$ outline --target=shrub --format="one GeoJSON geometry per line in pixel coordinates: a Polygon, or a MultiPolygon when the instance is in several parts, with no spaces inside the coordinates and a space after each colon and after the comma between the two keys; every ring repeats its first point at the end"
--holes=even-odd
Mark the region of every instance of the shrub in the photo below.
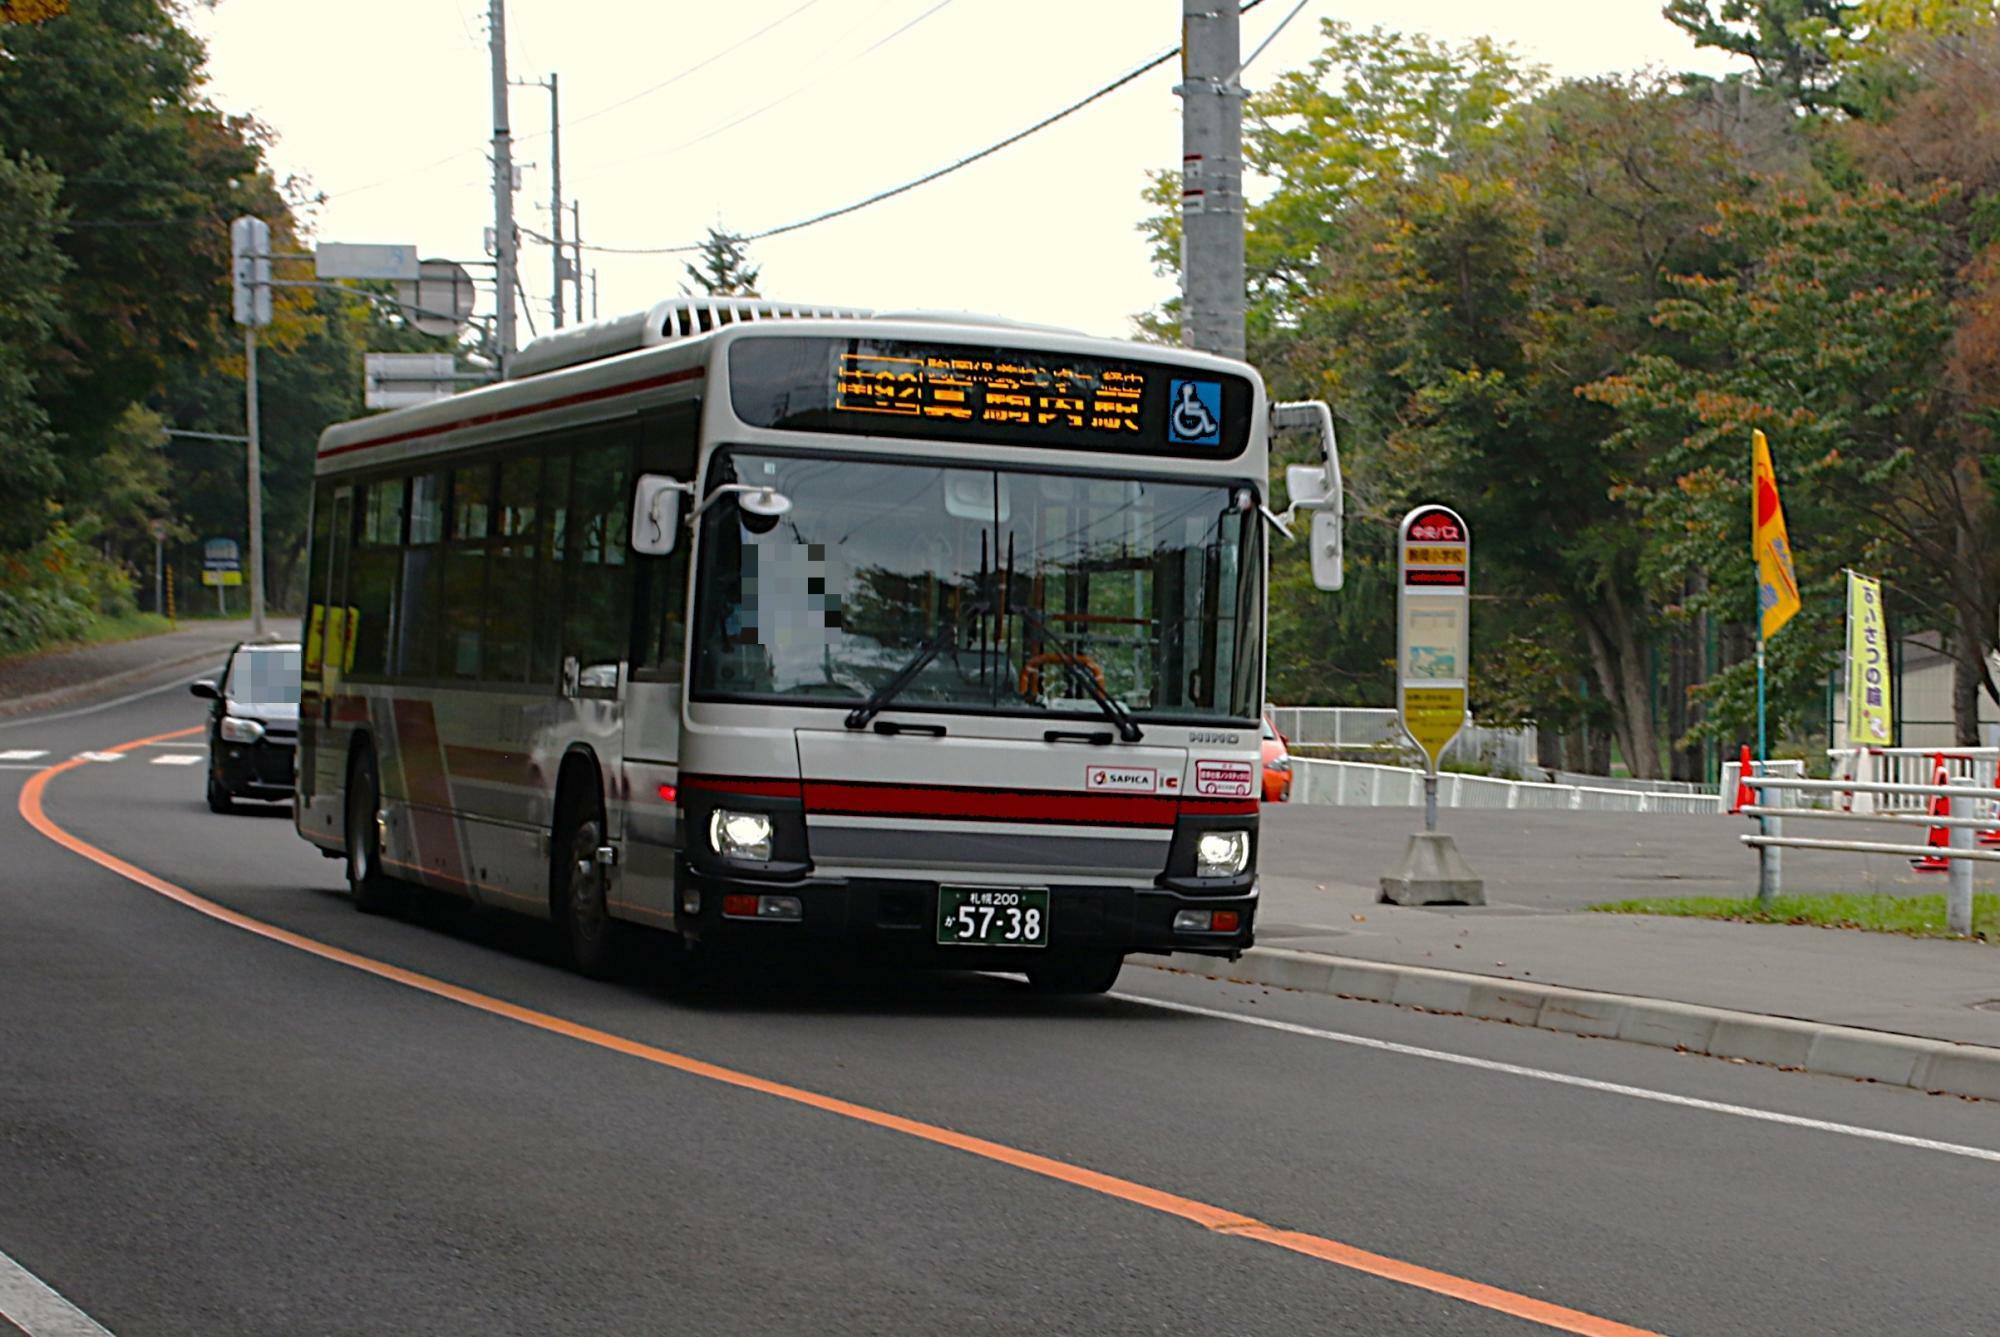
{"type": "Polygon", "coordinates": [[[19,655],[85,636],[99,619],[135,614],[132,575],[121,564],[111,561],[81,542],[66,525],[58,523],[31,549],[0,553],[0,656],[19,655]]]}

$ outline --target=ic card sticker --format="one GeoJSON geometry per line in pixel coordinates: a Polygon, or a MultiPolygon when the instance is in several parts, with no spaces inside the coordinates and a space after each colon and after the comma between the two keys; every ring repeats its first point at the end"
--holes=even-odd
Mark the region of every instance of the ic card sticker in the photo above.
{"type": "Polygon", "coordinates": [[[1090,792],[1129,793],[1156,793],[1159,788],[1159,775],[1157,769],[1093,764],[1086,767],[1086,790],[1090,792]]]}
{"type": "Polygon", "coordinates": [[[1246,798],[1254,796],[1255,771],[1251,762],[1204,760],[1195,765],[1194,794],[1199,797],[1246,798]]]}

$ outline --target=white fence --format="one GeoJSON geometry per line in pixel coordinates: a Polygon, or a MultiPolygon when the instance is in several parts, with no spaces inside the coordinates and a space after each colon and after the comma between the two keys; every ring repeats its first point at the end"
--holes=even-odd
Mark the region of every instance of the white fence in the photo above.
{"type": "Polygon", "coordinates": [[[1841,807],[1857,812],[1925,812],[1929,800],[1906,787],[1934,785],[1937,765],[1943,764],[1948,781],[1967,780],[1984,789],[1995,788],[1996,764],[2000,764],[2000,748],[1977,747],[1936,749],[1859,747],[1829,751],[1834,779],[1896,787],[1888,792],[1870,790],[1842,791],[1841,807]]]}
{"type": "MultiPolygon", "coordinates": [[[[1439,776],[1438,799],[1440,808],[1655,813],[1714,815],[1722,809],[1717,796],[1709,793],[1662,792],[1595,785],[1530,782],[1446,772],[1439,776]]],[[[1419,807],[1423,804],[1422,770],[1358,762],[1313,759],[1293,756],[1292,802],[1347,807],[1419,807]]]]}
{"type": "MultiPolygon", "coordinates": [[[[1397,710],[1387,708],[1327,707],[1274,707],[1270,713],[1275,727],[1290,740],[1291,746],[1368,749],[1415,756],[1398,722],[1397,710]]],[[[1461,764],[1484,764],[1492,769],[1522,774],[1535,765],[1536,740],[1533,728],[1499,729],[1469,724],[1443,753],[1444,760],[1461,764]]]]}

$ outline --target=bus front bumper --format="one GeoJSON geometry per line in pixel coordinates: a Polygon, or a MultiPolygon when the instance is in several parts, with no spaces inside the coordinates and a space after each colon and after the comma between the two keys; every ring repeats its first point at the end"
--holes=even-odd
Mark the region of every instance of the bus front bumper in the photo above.
{"type": "Polygon", "coordinates": [[[938,942],[939,882],[907,879],[809,877],[791,882],[740,879],[697,872],[682,862],[678,870],[675,926],[689,940],[746,947],[790,943],[850,944],[866,955],[910,964],[985,970],[1018,970],[1041,955],[1092,952],[1188,953],[1234,959],[1253,945],[1258,889],[1213,896],[1192,895],[1152,886],[1069,886],[1049,882],[1048,942],[1045,947],[1006,947],[938,942]],[[726,896],[796,899],[796,918],[725,914],[726,896]],[[1237,928],[1227,932],[1176,930],[1176,917],[1187,911],[1235,913],[1237,928]]]}

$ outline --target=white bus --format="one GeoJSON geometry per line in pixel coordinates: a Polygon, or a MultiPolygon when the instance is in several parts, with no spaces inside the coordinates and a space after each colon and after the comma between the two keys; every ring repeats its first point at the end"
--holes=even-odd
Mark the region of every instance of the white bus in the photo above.
{"type": "MultiPolygon", "coordinates": [[[[1127,952],[1239,953],[1252,942],[1255,912],[1270,410],[1255,371],[1214,357],[1005,323],[684,300],[537,341],[517,358],[515,380],[328,429],[318,448],[295,821],[302,836],[345,862],[356,904],[379,911],[410,882],[552,919],[570,960],[586,974],[606,971],[618,920],[670,931],[691,953],[804,941],[919,965],[1017,971],[1050,991],[1107,989],[1127,952]]],[[[1292,483],[1315,513],[1316,556],[1337,565],[1337,466],[1322,405],[1299,420],[1323,428],[1327,457],[1292,483]]]]}

